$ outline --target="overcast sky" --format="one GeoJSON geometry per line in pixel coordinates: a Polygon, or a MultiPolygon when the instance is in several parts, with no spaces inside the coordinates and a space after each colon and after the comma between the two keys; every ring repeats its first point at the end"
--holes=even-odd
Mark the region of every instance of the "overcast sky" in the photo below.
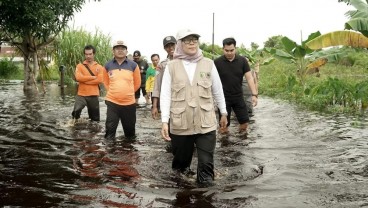
{"type": "Polygon", "coordinates": [[[143,56],[149,57],[154,53],[159,53],[162,60],[166,55],[162,43],[163,38],[168,35],[176,36],[177,30],[187,28],[197,31],[201,36],[200,41],[212,44],[213,18],[214,12],[214,43],[221,46],[223,38],[234,37],[239,44],[244,44],[246,48],[250,48],[250,43],[254,42],[263,47],[263,43],[270,37],[278,35],[286,36],[299,43],[302,35],[304,41],[310,33],[318,31],[325,33],[338,30],[343,30],[344,24],[348,19],[344,15],[347,11],[354,8],[336,0],[223,0],[208,1],[194,0],[177,1],[173,0],[103,0],[96,2],[87,0],[81,11],[75,14],[72,24],[92,32],[98,27],[104,34],[111,36],[113,40],[122,39],[127,43],[130,55],[135,50],[140,50],[143,56]]]}

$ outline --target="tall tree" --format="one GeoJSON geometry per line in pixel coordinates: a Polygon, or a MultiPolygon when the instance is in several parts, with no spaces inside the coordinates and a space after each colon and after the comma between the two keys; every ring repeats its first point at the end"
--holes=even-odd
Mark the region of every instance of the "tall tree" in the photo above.
{"type": "Polygon", "coordinates": [[[0,0],[0,42],[8,42],[19,49],[24,59],[24,93],[37,91],[36,79],[39,71],[39,62],[42,57],[40,53],[42,49],[52,42],[62,29],[66,26],[73,16],[76,11],[80,11],[85,0],[31,0],[27,1],[21,0],[0,0]]]}
{"type": "Polygon", "coordinates": [[[264,47],[269,48],[274,48],[281,49],[283,48],[281,40],[284,37],[280,35],[278,35],[276,36],[269,37],[269,39],[268,40],[264,42],[264,47]]]}

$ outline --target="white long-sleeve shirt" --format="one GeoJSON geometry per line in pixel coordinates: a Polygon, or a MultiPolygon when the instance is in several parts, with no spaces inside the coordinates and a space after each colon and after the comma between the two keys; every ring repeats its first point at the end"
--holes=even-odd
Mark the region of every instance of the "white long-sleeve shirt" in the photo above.
{"type": "MultiPolygon", "coordinates": [[[[169,72],[169,66],[167,65],[165,69],[165,74],[164,72],[162,83],[160,97],[160,105],[162,122],[168,123],[170,116],[171,94],[171,76],[169,72]]],[[[217,70],[215,65],[213,64],[211,73],[212,85],[212,93],[218,107],[222,115],[227,113],[226,109],[226,105],[224,95],[221,81],[217,70]]],[[[190,83],[192,84],[197,64],[198,63],[193,63],[183,60],[183,64],[188,76],[190,83]]]]}

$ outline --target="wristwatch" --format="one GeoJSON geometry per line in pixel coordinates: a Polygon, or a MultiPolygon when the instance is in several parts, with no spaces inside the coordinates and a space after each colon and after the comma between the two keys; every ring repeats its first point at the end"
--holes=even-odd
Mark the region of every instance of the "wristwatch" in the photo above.
{"type": "Polygon", "coordinates": [[[258,98],[258,94],[252,94],[252,96],[256,97],[257,98],[258,98]]]}

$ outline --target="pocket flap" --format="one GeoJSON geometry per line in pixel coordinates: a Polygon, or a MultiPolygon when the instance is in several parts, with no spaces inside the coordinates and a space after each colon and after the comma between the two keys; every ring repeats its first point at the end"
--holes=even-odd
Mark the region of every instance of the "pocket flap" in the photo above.
{"type": "Polygon", "coordinates": [[[205,104],[200,106],[201,108],[202,109],[206,111],[210,111],[213,110],[214,106],[213,104],[205,104]]]}
{"type": "Polygon", "coordinates": [[[170,109],[171,113],[176,114],[182,114],[185,110],[185,108],[172,108],[170,109]]]}
{"type": "Polygon", "coordinates": [[[183,84],[173,84],[172,86],[172,90],[176,92],[178,92],[186,86],[183,84]]]}
{"type": "Polygon", "coordinates": [[[212,82],[206,81],[200,81],[199,80],[198,85],[204,87],[202,88],[206,88],[206,89],[211,87],[212,86],[212,82]]]}

